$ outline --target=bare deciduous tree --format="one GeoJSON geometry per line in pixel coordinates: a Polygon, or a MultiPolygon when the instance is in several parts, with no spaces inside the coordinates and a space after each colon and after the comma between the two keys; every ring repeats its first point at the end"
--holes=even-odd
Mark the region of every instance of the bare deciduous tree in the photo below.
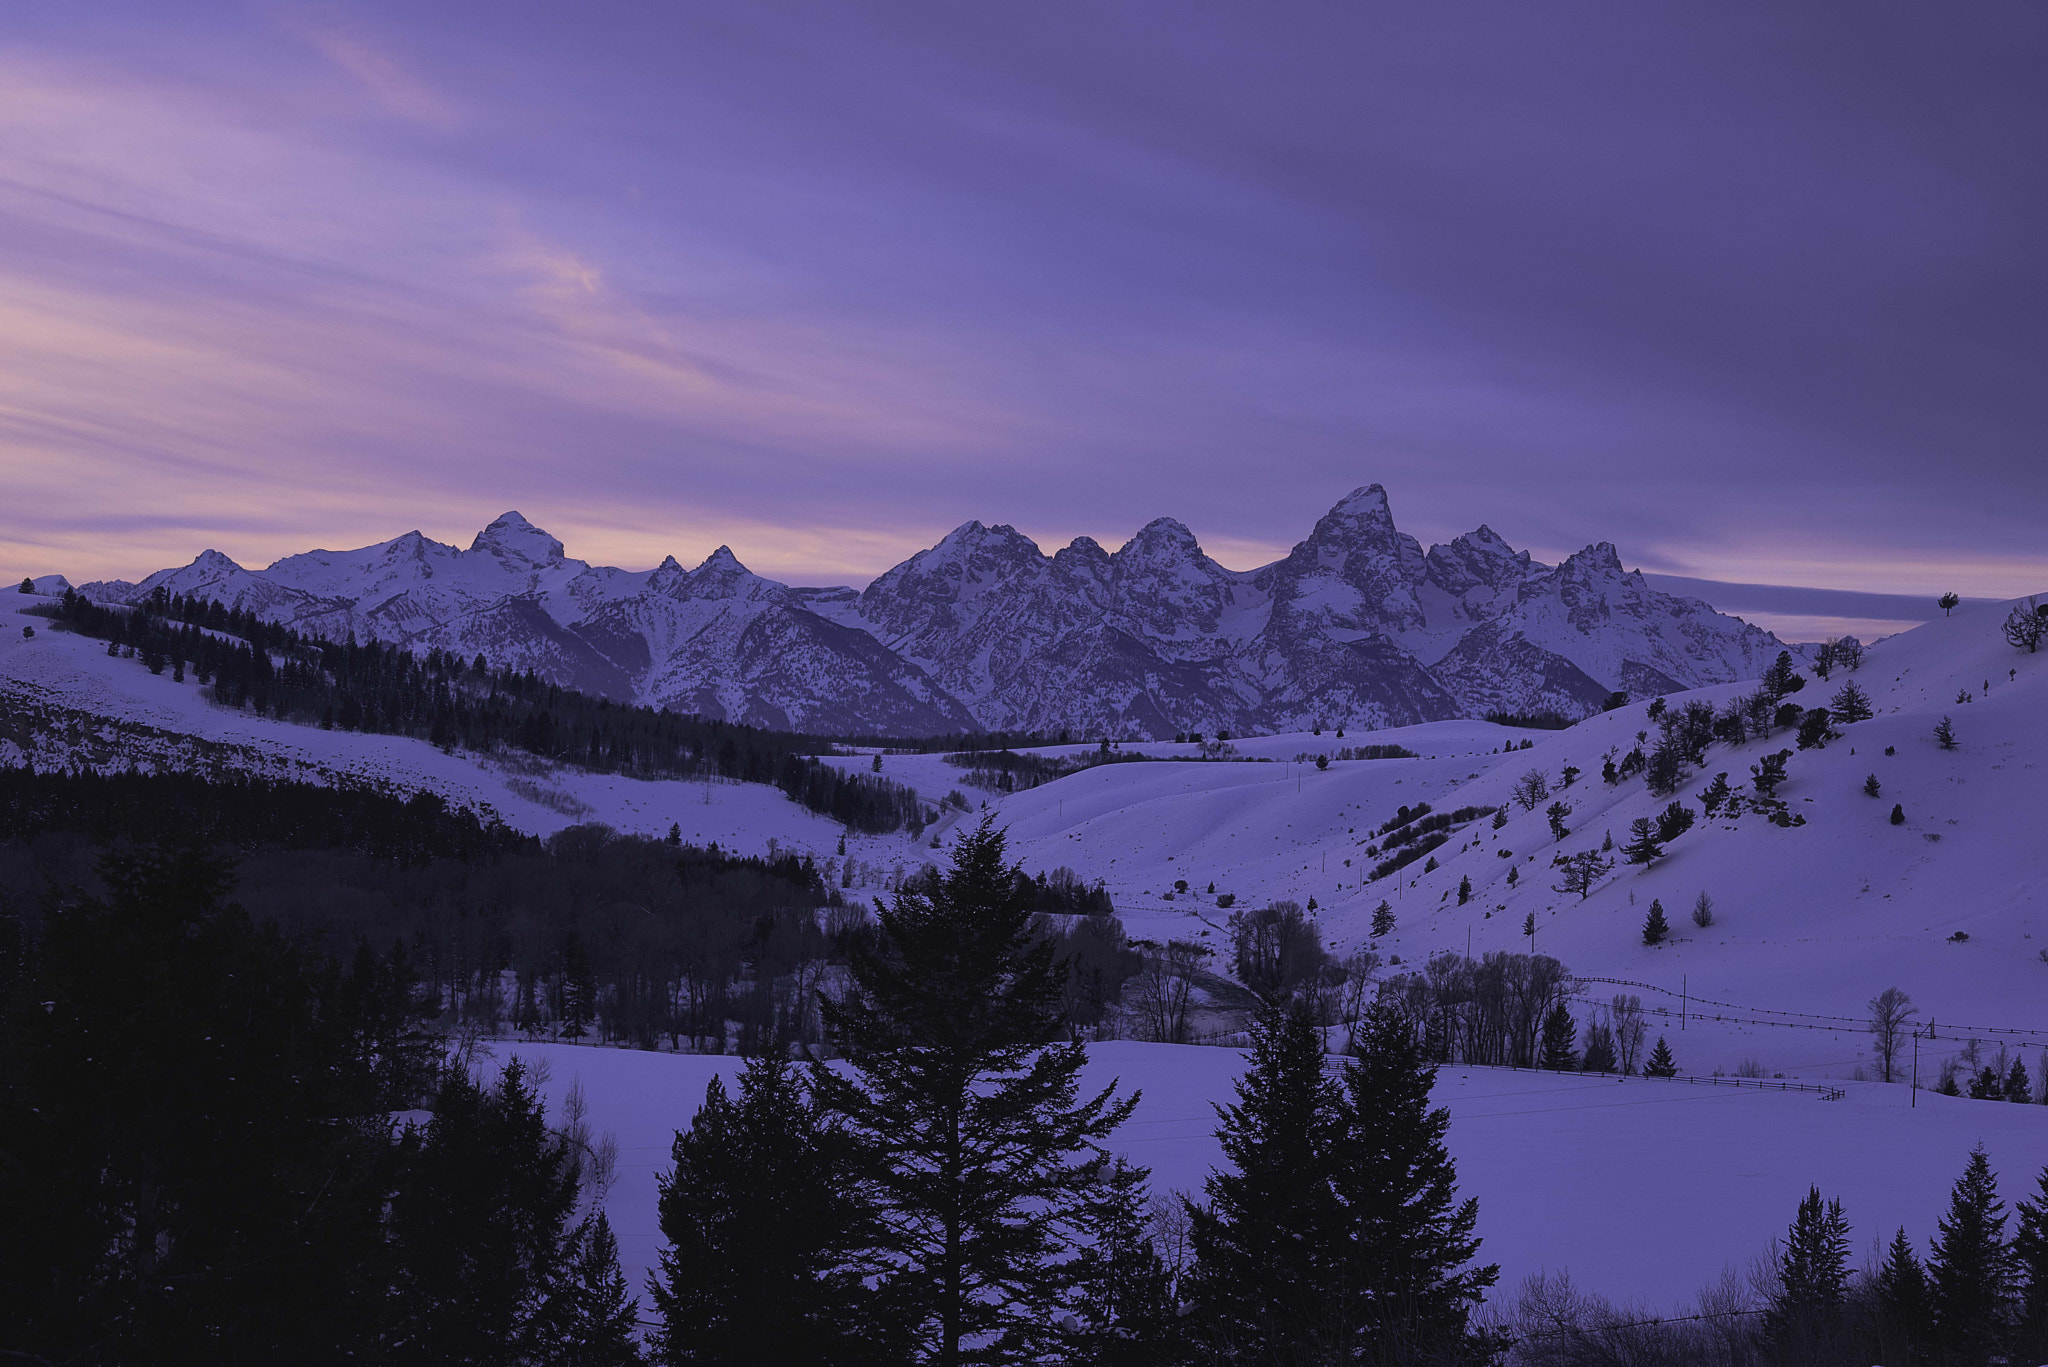
{"type": "Polygon", "coordinates": [[[1908,995],[1896,987],[1888,987],[1870,1000],[1870,1027],[1879,1061],[1882,1081],[1893,1082],[1899,1052],[1909,1032],[1911,1018],[1917,1014],[1908,995]]]}
{"type": "Polygon", "coordinates": [[[1155,1043],[1187,1043],[1193,979],[1208,951],[1194,942],[1173,940],[1161,951],[1155,946],[1145,947],[1143,969],[1132,979],[1129,990],[1145,1038],[1155,1043]]]}
{"type": "Polygon", "coordinates": [[[1526,811],[1532,811],[1549,796],[1550,791],[1547,776],[1542,770],[1532,768],[1521,776],[1515,783],[1512,792],[1515,801],[1526,811]]]}
{"type": "Polygon", "coordinates": [[[1640,997],[1634,994],[1619,993],[1614,996],[1610,1005],[1610,1018],[1612,1022],[1619,1065],[1624,1074],[1635,1073],[1646,1037],[1647,1025],[1640,997]]]}

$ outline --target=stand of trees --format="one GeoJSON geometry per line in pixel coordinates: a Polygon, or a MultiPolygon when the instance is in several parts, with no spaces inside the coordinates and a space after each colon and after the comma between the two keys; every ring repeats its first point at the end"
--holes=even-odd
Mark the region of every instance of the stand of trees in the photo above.
{"type": "MultiPolygon", "coordinates": [[[[293,941],[347,954],[359,943],[400,947],[443,1027],[712,1052],[819,1043],[816,992],[843,976],[849,946],[874,932],[872,919],[832,869],[790,852],[751,857],[579,825],[541,842],[427,797],[259,780],[212,781],[185,775],[64,775],[0,768],[0,947],[33,943],[41,933],[47,901],[71,886],[97,890],[96,862],[107,849],[160,840],[238,855],[238,897],[259,923],[273,923],[293,941]]],[[[1010,896],[1070,967],[1065,1019],[1076,1035],[1100,1027],[1138,966],[1106,892],[1058,868],[1048,874],[1018,875],[1010,896]]],[[[898,886],[927,875],[892,875],[898,886]]]]}
{"type": "Polygon", "coordinates": [[[924,809],[912,790],[881,778],[847,775],[815,759],[834,750],[832,741],[614,702],[542,681],[532,671],[492,670],[482,654],[469,661],[436,648],[421,655],[402,645],[307,636],[240,609],[160,591],[134,609],[103,606],[69,590],[50,613],[69,630],[108,642],[108,653],[133,657],[154,673],[191,674],[223,706],[322,728],[413,737],[446,749],[492,750],[505,746],[551,762],[599,772],[670,778],[708,776],[780,786],[793,800],[864,832],[880,833],[924,825],[924,809]]]}

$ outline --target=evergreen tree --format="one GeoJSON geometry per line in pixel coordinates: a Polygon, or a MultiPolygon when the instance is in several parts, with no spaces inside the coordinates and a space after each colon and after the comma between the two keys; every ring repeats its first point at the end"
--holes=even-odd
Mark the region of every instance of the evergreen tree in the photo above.
{"type": "Polygon", "coordinates": [[[429,1124],[407,1136],[410,1153],[391,1203],[390,1226],[397,1253],[389,1359],[398,1364],[492,1364],[535,1360],[555,1338],[565,1308],[550,1302],[574,1250],[567,1224],[580,1186],[577,1160],[567,1139],[551,1131],[522,1063],[514,1059],[487,1090],[457,1072],[447,1076],[436,1094],[429,1124]]]}
{"type": "Polygon", "coordinates": [[[2005,1101],[2023,1104],[2032,1104],[2032,1087],[2022,1059],[2015,1055],[2002,1082],[2002,1096],[2005,1101]]]}
{"type": "Polygon", "coordinates": [[[2048,1358],[2048,1168],[2044,1168],[2038,1179],[2034,1199],[2015,1202],[2017,1221],[2010,1259],[2019,1299],[2018,1318],[2012,1349],[2032,1362],[2048,1358]]]}
{"type": "Polygon", "coordinates": [[[1871,719],[1874,714],[1868,694],[1851,678],[1830,698],[1829,709],[1836,720],[1844,724],[1851,724],[1871,719]]]}
{"type": "Polygon", "coordinates": [[[1565,822],[1573,810],[1569,805],[1560,801],[1550,803],[1546,810],[1546,814],[1554,841],[1561,842],[1569,832],[1565,822]]]}
{"type": "Polygon", "coordinates": [[[1371,933],[1374,937],[1383,937],[1391,934],[1395,928],[1396,920],[1391,904],[1383,898],[1372,914],[1371,933]]]}
{"type": "Polygon", "coordinates": [[[1353,1043],[1354,1059],[1346,1065],[1336,1109],[1333,1186],[1339,1205],[1335,1246],[1341,1361],[1458,1363],[1490,1361],[1502,1345],[1470,1328],[1470,1315],[1498,1276],[1498,1265],[1475,1266],[1477,1201],[1457,1199],[1455,1167],[1444,1145],[1450,1119],[1448,1110],[1429,1105],[1436,1069],[1423,1062],[1412,1030],[1393,1012],[1378,1007],[1367,1014],[1353,1043]]]}
{"type": "Polygon", "coordinates": [[[1179,1358],[1181,1333],[1171,1271],[1160,1256],[1147,1230],[1147,1169],[1131,1165],[1121,1158],[1104,1159],[1104,1173],[1090,1200],[1084,1224],[1087,1241],[1075,1259],[1079,1294],[1073,1326],[1061,1360],[1082,1367],[1165,1367],[1179,1358]]]}
{"type": "Polygon", "coordinates": [[[1560,1000],[1546,1015],[1542,1028],[1539,1066],[1545,1070],[1572,1071],[1579,1069],[1579,1061],[1575,1046],[1576,1024],[1566,1004],[1560,1000]]]}
{"type": "Polygon", "coordinates": [[[2010,1296],[2011,1258],[2004,1241],[2005,1207],[1996,1195],[1995,1178],[1982,1147],[1973,1150],[1965,1171],[1954,1186],[1948,1214],[1940,1220],[1928,1263],[1932,1319],[1942,1345],[1967,1367],[1987,1361],[2002,1339],[2010,1296]]]}
{"type": "Polygon", "coordinates": [[[1876,798],[1881,796],[1882,788],[1879,779],[1872,773],[1867,775],[1862,790],[1866,796],[1876,798]]]}
{"type": "Polygon", "coordinates": [[[1472,895],[1472,885],[1469,875],[1462,877],[1457,892],[1457,899],[1458,905],[1464,905],[1468,903],[1472,895]]]}
{"type": "Polygon", "coordinates": [[[1781,1352],[1788,1351],[1814,1357],[1839,1337],[1848,1275],[1848,1226],[1839,1199],[1824,1203],[1816,1186],[1800,1205],[1777,1259],[1777,1280],[1764,1321],[1766,1334],[1781,1352]]]}
{"type": "Polygon", "coordinates": [[[1931,1320],[1926,1275],[1902,1226],[1897,1232],[1874,1279],[1873,1292],[1878,1350],[1884,1361],[1913,1361],[1922,1347],[1931,1320]]]}
{"type": "Polygon", "coordinates": [[[1659,900],[1653,898],[1642,929],[1642,940],[1645,945],[1655,945],[1661,943],[1668,936],[1670,927],[1664,911],[1659,900]]]}
{"type": "Polygon", "coordinates": [[[850,992],[841,1000],[821,999],[824,1018],[853,1075],[820,1072],[814,1086],[876,1160],[876,1192],[886,1229],[879,1249],[890,1259],[884,1289],[906,1316],[919,1356],[946,1367],[965,1362],[1011,1361],[1045,1351],[1056,1341],[1055,1316],[1075,1297],[1072,1266],[1052,1255],[1074,1240],[1101,1169],[1081,1156],[1127,1117],[1137,1098],[1116,1099],[1115,1084],[1084,1100],[1077,1093],[1084,1053],[1079,1043],[1056,1044],[1065,974],[1049,942],[1033,933],[1031,910],[1016,894],[1021,872],[1005,863],[1005,839],[990,817],[956,846],[951,870],[909,883],[881,916],[877,939],[849,947],[850,992]]]}
{"type": "Polygon", "coordinates": [[[653,1334],[652,1357],[660,1364],[889,1361],[897,1343],[866,1280],[879,1266],[873,1251],[884,1234],[870,1201],[863,1156],[845,1133],[823,1116],[786,1060],[763,1056],[749,1062],[739,1079],[739,1098],[731,1099],[721,1079],[713,1079],[690,1127],[674,1136],[671,1170],[659,1179],[659,1225],[667,1242],[649,1286],[660,1325],[653,1334]]]}
{"type": "Polygon", "coordinates": [[[1662,844],[1657,837],[1656,824],[1652,818],[1640,817],[1632,820],[1630,826],[1631,839],[1622,847],[1625,859],[1630,864],[1646,866],[1663,854],[1662,844]]]}
{"type": "Polygon", "coordinates": [[[1957,740],[1955,736],[1951,718],[1945,714],[1936,725],[1933,733],[1939,747],[1944,750],[1953,750],[1957,748],[1957,740]]]}
{"type": "Polygon", "coordinates": [[[581,1223],[574,1236],[574,1255],[569,1262],[565,1284],[555,1293],[551,1344],[547,1359],[552,1367],[635,1367],[643,1361],[635,1337],[637,1307],[619,1265],[617,1243],[602,1209],[581,1223]]]}
{"type": "Polygon", "coordinates": [[[1222,1360],[1306,1361],[1335,1350],[1341,1327],[1331,1321],[1329,1248],[1335,1216],[1331,1188],[1331,1160],[1338,1124],[1338,1090],[1324,1071],[1324,1050],[1319,1032],[1302,1011],[1268,1007],[1252,1022],[1249,1064],[1236,1085],[1237,1103],[1217,1108],[1224,1165],[1206,1179],[1206,1203],[1187,1203],[1194,1260],[1187,1290],[1199,1337],[1222,1360]]]}
{"type": "Polygon", "coordinates": [[[1889,823],[1893,825],[1903,825],[1906,819],[1903,811],[1902,804],[1895,803],[1889,818],[1889,823]]]}
{"type": "Polygon", "coordinates": [[[587,951],[579,938],[572,935],[563,953],[562,1000],[563,1037],[570,1040],[583,1038],[596,1014],[597,985],[593,968],[587,951]]]}
{"type": "Polygon", "coordinates": [[[1667,1078],[1676,1076],[1677,1069],[1666,1039],[1660,1035],[1642,1071],[1645,1077],[1667,1078]]]}

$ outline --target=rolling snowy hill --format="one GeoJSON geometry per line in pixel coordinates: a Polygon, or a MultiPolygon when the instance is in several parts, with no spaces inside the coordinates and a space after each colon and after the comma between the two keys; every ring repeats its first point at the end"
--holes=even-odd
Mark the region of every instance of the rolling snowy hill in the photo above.
{"type": "Polygon", "coordinates": [[[840,734],[927,735],[986,728],[1150,738],[1180,733],[1401,725],[1505,710],[1587,715],[1614,691],[1640,696],[1758,676],[1782,647],[1775,637],[1695,601],[1654,590],[1602,542],[1549,567],[1484,528],[1428,550],[1396,528],[1384,489],[1371,484],[1343,498],[1283,560],[1253,571],[1230,571],[1209,558],[1183,524],[1160,518],[1112,554],[1085,536],[1049,556],[1014,528],[969,522],[862,589],[794,589],[752,574],[723,546],[693,570],[671,559],[645,573],[588,565],[514,511],[499,517],[464,550],[411,533],[358,551],[307,551],[252,572],[214,549],[135,584],[107,580],[80,586],[92,598],[129,603],[155,590],[217,599],[307,631],[440,647],[602,695],[754,724],[840,734]]]}

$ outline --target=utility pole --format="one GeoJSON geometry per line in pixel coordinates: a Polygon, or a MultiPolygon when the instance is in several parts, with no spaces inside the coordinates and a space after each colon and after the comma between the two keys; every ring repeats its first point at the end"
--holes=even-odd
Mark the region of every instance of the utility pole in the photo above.
{"type": "Polygon", "coordinates": [[[1918,1060],[1920,1032],[1916,1027],[1912,1032],[1913,1050],[1911,1094],[1908,1108],[1917,1108],[1918,1074],[1918,1060]]]}
{"type": "Polygon", "coordinates": [[[1685,1031],[1689,1004],[1689,978],[1686,974],[1682,976],[1681,1031],[1685,1031]]]}

